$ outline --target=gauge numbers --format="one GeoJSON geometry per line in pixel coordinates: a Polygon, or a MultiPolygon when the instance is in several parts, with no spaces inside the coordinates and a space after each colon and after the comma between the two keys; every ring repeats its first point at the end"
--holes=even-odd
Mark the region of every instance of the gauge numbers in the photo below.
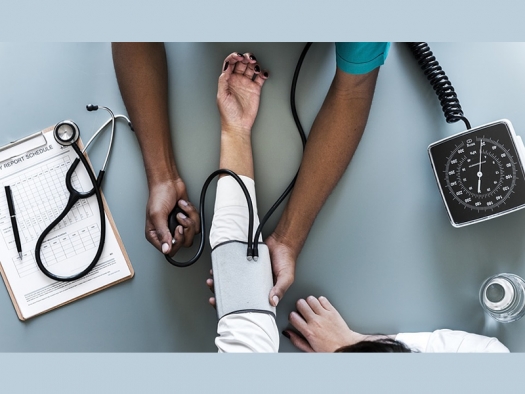
{"type": "Polygon", "coordinates": [[[474,139],[468,138],[459,144],[448,158],[444,171],[448,190],[458,202],[468,208],[478,210],[492,210],[506,201],[513,191],[517,178],[516,164],[510,152],[503,145],[498,142],[482,136],[474,139]]]}
{"type": "Polygon", "coordinates": [[[428,151],[439,188],[453,227],[458,227],[493,218],[525,207],[525,187],[523,167],[518,150],[517,144],[522,145],[521,139],[516,136],[509,121],[502,120],[463,132],[430,145],[428,151]]]}

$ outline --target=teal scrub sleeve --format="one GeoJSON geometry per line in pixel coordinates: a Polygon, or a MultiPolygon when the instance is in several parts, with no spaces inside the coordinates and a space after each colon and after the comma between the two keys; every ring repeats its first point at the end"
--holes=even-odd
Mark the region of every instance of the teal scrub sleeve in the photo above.
{"type": "Polygon", "coordinates": [[[336,57],[337,67],[343,71],[350,74],[365,74],[384,64],[390,48],[390,42],[347,42],[345,43],[336,43],[336,57]]]}

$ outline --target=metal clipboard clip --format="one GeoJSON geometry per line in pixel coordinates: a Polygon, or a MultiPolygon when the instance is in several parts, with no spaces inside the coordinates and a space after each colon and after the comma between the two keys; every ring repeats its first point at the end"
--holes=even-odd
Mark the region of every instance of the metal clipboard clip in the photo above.
{"type": "Polygon", "coordinates": [[[19,156],[27,152],[47,145],[47,140],[44,134],[44,132],[48,130],[44,130],[33,134],[10,143],[0,148],[0,163],[4,162],[19,156]]]}

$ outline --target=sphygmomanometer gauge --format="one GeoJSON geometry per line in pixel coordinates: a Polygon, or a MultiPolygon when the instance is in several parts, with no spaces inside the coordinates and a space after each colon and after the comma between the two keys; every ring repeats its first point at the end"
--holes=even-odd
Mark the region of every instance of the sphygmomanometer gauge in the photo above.
{"type": "Polygon", "coordinates": [[[497,217],[525,207],[525,177],[524,166],[525,150],[521,138],[515,134],[511,123],[507,119],[476,127],[431,144],[428,150],[434,173],[451,222],[454,227],[460,227],[497,217]]]}

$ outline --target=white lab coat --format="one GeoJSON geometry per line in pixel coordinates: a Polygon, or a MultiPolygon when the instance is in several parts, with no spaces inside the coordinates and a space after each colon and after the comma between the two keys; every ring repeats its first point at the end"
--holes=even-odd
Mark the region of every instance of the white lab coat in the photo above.
{"type": "MultiPolygon", "coordinates": [[[[215,342],[219,352],[277,352],[279,347],[279,333],[274,317],[265,313],[250,312],[228,315],[219,320],[215,342]]],[[[248,213],[246,199],[240,187],[232,177],[226,175],[218,181],[213,221],[210,233],[210,243],[212,248],[221,243],[232,240],[246,241],[247,237],[248,225],[248,213]]],[[[396,336],[396,340],[403,342],[412,349],[421,352],[510,352],[507,348],[496,339],[466,332],[443,329],[432,332],[412,333],[401,333],[396,336]]],[[[250,177],[240,176],[250,193],[254,209],[254,234],[259,223],[254,182],[250,177]]]]}
{"type": "Polygon", "coordinates": [[[445,352],[452,353],[508,353],[509,351],[498,339],[465,332],[446,329],[442,329],[432,332],[410,333],[401,333],[396,336],[396,340],[403,342],[410,348],[422,352],[430,352],[441,353],[445,352]]]}

